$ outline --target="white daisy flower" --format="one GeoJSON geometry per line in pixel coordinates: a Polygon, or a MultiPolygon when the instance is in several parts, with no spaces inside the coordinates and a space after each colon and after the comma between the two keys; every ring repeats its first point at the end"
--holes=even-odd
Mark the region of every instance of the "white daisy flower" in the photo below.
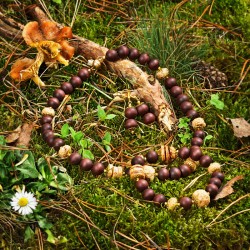
{"type": "Polygon", "coordinates": [[[12,198],[10,203],[13,209],[19,213],[23,215],[27,215],[33,212],[37,205],[37,201],[33,194],[29,192],[25,192],[25,191],[24,187],[22,191],[20,191],[16,192],[16,193],[13,198],[12,198]]]}

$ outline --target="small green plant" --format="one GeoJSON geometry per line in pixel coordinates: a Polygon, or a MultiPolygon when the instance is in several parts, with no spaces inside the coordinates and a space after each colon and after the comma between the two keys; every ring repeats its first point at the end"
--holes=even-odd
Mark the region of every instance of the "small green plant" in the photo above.
{"type": "Polygon", "coordinates": [[[102,140],[102,144],[103,144],[107,152],[110,152],[111,150],[110,143],[111,145],[111,140],[112,138],[110,133],[108,132],[106,132],[102,140]]]}
{"type": "Polygon", "coordinates": [[[212,94],[209,103],[214,106],[218,109],[223,110],[225,105],[223,101],[219,100],[219,95],[217,92],[216,94],[212,94]]]}
{"type": "Polygon", "coordinates": [[[178,137],[179,137],[181,142],[184,144],[188,144],[190,141],[192,137],[192,135],[189,125],[190,119],[186,117],[182,117],[184,118],[180,118],[179,121],[178,127],[180,130],[179,134],[178,132],[178,137]]]}
{"type": "Polygon", "coordinates": [[[114,114],[106,114],[105,110],[99,105],[98,104],[97,109],[98,119],[103,122],[103,121],[112,119],[116,117],[116,115],[114,114]]]}

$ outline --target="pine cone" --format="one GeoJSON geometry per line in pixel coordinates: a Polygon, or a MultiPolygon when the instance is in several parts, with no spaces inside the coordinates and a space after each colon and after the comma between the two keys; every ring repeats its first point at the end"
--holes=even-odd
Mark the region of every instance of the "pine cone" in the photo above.
{"type": "Polygon", "coordinates": [[[215,88],[226,87],[228,84],[228,80],[226,75],[217,68],[216,68],[209,63],[207,63],[203,61],[199,61],[194,65],[194,69],[199,71],[199,74],[204,78],[205,86],[205,87],[210,89],[215,88]]]}

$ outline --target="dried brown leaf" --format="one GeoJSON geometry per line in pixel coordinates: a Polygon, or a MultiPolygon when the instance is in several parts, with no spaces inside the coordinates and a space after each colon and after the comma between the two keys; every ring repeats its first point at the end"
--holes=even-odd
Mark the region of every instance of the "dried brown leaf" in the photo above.
{"type": "Polygon", "coordinates": [[[12,143],[14,142],[19,138],[21,130],[21,126],[18,126],[14,131],[7,135],[5,139],[7,143],[12,143]]]}
{"type": "Polygon", "coordinates": [[[214,199],[215,200],[217,200],[225,197],[229,195],[234,192],[234,189],[232,187],[235,182],[239,180],[242,180],[244,177],[242,175],[238,175],[240,176],[237,176],[232,179],[225,184],[221,190],[216,196],[214,199]]]}
{"type": "Polygon", "coordinates": [[[32,124],[24,123],[21,128],[20,136],[19,137],[16,145],[19,146],[24,146],[28,147],[29,145],[30,140],[32,131],[34,126],[34,124],[32,124]]]}
{"type": "Polygon", "coordinates": [[[232,123],[233,127],[234,135],[239,138],[246,137],[250,136],[250,124],[243,118],[237,118],[233,119],[230,119],[232,123]]]}

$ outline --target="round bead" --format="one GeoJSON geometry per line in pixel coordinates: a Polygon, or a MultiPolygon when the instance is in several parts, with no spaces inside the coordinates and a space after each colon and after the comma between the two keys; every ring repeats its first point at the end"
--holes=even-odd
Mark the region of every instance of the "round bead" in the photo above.
{"type": "Polygon", "coordinates": [[[165,203],[167,201],[165,196],[162,194],[156,194],[153,199],[153,201],[157,204],[155,205],[159,205],[160,207],[160,205],[165,203]]]}
{"type": "Polygon", "coordinates": [[[211,176],[214,177],[218,178],[222,181],[223,181],[225,176],[224,173],[216,171],[217,172],[213,172],[211,176]]]}
{"type": "Polygon", "coordinates": [[[172,77],[168,77],[165,81],[164,84],[166,89],[171,89],[172,87],[177,85],[177,83],[176,79],[172,77]]]}
{"type": "Polygon", "coordinates": [[[203,142],[203,140],[199,137],[194,137],[193,139],[192,137],[191,144],[192,146],[196,146],[194,145],[198,146],[202,146],[203,142]]]}
{"type": "Polygon", "coordinates": [[[84,171],[88,171],[92,169],[93,165],[93,164],[92,160],[88,159],[89,158],[85,158],[81,160],[80,165],[80,169],[84,171]]]}
{"type": "Polygon", "coordinates": [[[191,168],[187,165],[186,164],[182,164],[184,165],[179,166],[179,168],[181,172],[181,177],[185,177],[189,176],[192,172],[191,168]]]}
{"type": "Polygon", "coordinates": [[[206,138],[205,137],[205,132],[202,130],[196,130],[193,135],[193,137],[198,137],[202,139],[206,138]]]}
{"type": "Polygon", "coordinates": [[[129,55],[130,51],[128,47],[124,45],[120,46],[117,50],[117,52],[120,58],[123,59],[127,57],[129,55]]]}
{"type": "Polygon", "coordinates": [[[199,115],[197,111],[193,109],[190,109],[190,111],[189,109],[185,115],[192,120],[199,117],[199,115]]]}
{"type": "Polygon", "coordinates": [[[182,198],[181,197],[179,201],[181,208],[182,206],[185,210],[189,210],[191,208],[192,204],[192,199],[188,197],[183,197],[182,198]]]}
{"type": "Polygon", "coordinates": [[[146,189],[147,189],[149,185],[147,181],[148,180],[143,179],[139,179],[136,183],[135,185],[137,190],[140,192],[142,192],[146,189]]]}
{"type": "Polygon", "coordinates": [[[96,176],[100,175],[104,172],[105,168],[103,164],[99,162],[96,162],[91,169],[92,174],[95,176],[96,176]]]}
{"type": "Polygon", "coordinates": [[[73,93],[74,89],[71,83],[67,82],[63,82],[61,85],[61,89],[66,93],[64,94],[69,94],[73,93]]]}
{"type": "Polygon", "coordinates": [[[150,61],[150,58],[148,54],[147,53],[143,53],[139,56],[138,61],[141,65],[144,65],[150,61]]]}
{"type": "Polygon", "coordinates": [[[119,56],[117,52],[118,51],[111,49],[113,50],[109,50],[107,51],[105,56],[106,60],[111,61],[109,62],[114,62],[118,60],[119,60],[119,56]]]}
{"type": "Polygon", "coordinates": [[[51,123],[44,123],[41,127],[41,129],[42,133],[46,131],[47,130],[52,130],[52,126],[51,123]]]}
{"type": "Polygon", "coordinates": [[[159,67],[159,60],[157,59],[151,59],[148,63],[148,67],[152,70],[157,70],[159,67]]]}
{"type": "Polygon", "coordinates": [[[150,113],[146,113],[143,117],[143,123],[145,124],[149,124],[153,123],[156,119],[156,116],[152,113],[148,112],[150,113]]]}
{"type": "Polygon", "coordinates": [[[210,193],[210,197],[212,197],[212,198],[216,196],[218,192],[218,187],[214,184],[209,184],[207,185],[205,190],[210,193]]]}
{"type": "Polygon", "coordinates": [[[161,168],[158,172],[158,178],[160,181],[164,181],[169,178],[170,172],[169,174],[169,170],[165,168],[161,168]]]}
{"type": "Polygon", "coordinates": [[[144,200],[149,200],[149,201],[153,200],[153,199],[155,195],[155,191],[154,193],[153,189],[148,188],[146,189],[142,192],[142,196],[144,200]]]}
{"type": "Polygon", "coordinates": [[[45,140],[48,145],[48,146],[52,147],[54,142],[55,137],[54,134],[52,134],[48,136],[47,137],[45,140]]]}
{"type": "Polygon", "coordinates": [[[219,189],[221,185],[221,180],[220,179],[216,177],[213,177],[209,180],[209,184],[215,184],[219,189]]]}
{"type": "Polygon", "coordinates": [[[61,138],[55,138],[53,144],[54,149],[57,151],[59,150],[61,146],[65,145],[64,139],[63,141],[61,138]]]}
{"type": "Polygon", "coordinates": [[[181,94],[177,96],[176,99],[176,103],[179,105],[184,102],[187,101],[189,101],[189,97],[188,96],[184,94],[181,94]]]}
{"type": "Polygon", "coordinates": [[[202,153],[201,149],[197,146],[192,146],[190,149],[190,158],[195,161],[197,161],[201,158],[202,154],[202,153]]]}
{"type": "Polygon", "coordinates": [[[40,121],[41,124],[45,124],[48,123],[48,124],[52,122],[53,117],[48,115],[44,115],[44,117],[43,115],[40,121]]]}
{"type": "Polygon", "coordinates": [[[201,166],[204,167],[209,167],[209,166],[212,162],[213,161],[211,157],[207,155],[204,155],[200,157],[199,161],[201,166]]]}
{"type": "Polygon", "coordinates": [[[143,116],[144,115],[149,112],[149,108],[147,104],[143,103],[141,104],[136,107],[138,114],[139,115],[143,116]]]}
{"type": "Polygon", "coordinates": [[[70,83],[72,84],[73,88],[80,88],[82,85],[82,81],[80,77],[78,76],[72,76],[70,79],[70,83]]]}
{"type": "Polygon", "coordinates": [[[171,168],[169,172],[170,172],[170,179],[173,180],[177,180],[181,178],[181,170],[178,168],[175,167],[171,168]]]}
{"type": "Polygon", "coordinates": [[[125,109],[125,117],[130,119],[134,119],[137,115],[138,113],[136,108],[134,107],[129,107],[125,109]]]}
{"type": "Polygon", "coordinates": [[[152,150],[151,150],[146,154],[146,158],[149,164],[150,163],[156,163],[158,159],[158,155],[156,151],[152,150]]]}
{"type": "Polygon", "coordinates": [[[47,102],[47,104],[48,106],[54,108],[52,109],[57,109],[59,107],[60,103],[60,102],[57,98],[53,97],[50,97],[47,102]]]}
{"type": "Polygon", "coordinates": [[[53,93],[53,97],[57,98],[60,102],[64,99],[65,95],[65,92],[61,89],[56,89],[53,93]]]}
{"type": "Polygon", "coordinates": [[[90,72],[89,72],[88,68],[83,68],[79,70],[78,73],[78,77],[80,77],[82,81],[83,81],[87,80],[90,76],[90,72]]]}
{"type": "Polygon", "coordinates": [[[130,129],[138,126],[138,124],[136,120],[134,119],[126,119],[125,124],[126,125],[124,125],[126,129],[130,129]]]}
{"type": "Polygon", "coordinates": [[[183,113],[185,113],[189,110],[193,109],[193,107],[192,103],[188,101],[185,101],[181,103],[180,106],[181,109],[183,113]]]}
{"type": "Polygon", "coordinates": [[[82,158],[80,154],[77,152],[73,152],[69,157],[69,163],[73,165],[78,165],[80,162],[82,158]]]}
{"type": "Polygon", "coordinates": [[[144,165],[145,163],[145,161],[143,157],[139,155],[138,155],[134,157],[133,157],[131,161],[131,165],[135,165],[139,164],[140,165],[144,165]]]}
{"type": "Polygon", "coordinates": [[[170,94],[174,97],[176,97],[181,94],[182,94],[182,88],[178,86],[173,86],[170,90],[170,94]]]}
{"type": "Polygon", "coordinates": [[[131,48],[129,52],[129,56],[128,54],[129,59],[133,61],[139,58],[140,54],[138,50],[139,49],[133,48],[131,48]]]}
{"type": "Polygon", "coordinates": [[[43,132],[42,135],[43,139],[46,141],[48,140],[46,139],[52,136],[54,137],[54,132],[51,130],[47,130],[43,132]]]}
{"type": "Polygon", "coordinates": [[[178,152],[178,156],[182,159],[187,159],[189,157],[190,153],[190,149],[186,147],[183,147],[179,149],[178,152]]]}

